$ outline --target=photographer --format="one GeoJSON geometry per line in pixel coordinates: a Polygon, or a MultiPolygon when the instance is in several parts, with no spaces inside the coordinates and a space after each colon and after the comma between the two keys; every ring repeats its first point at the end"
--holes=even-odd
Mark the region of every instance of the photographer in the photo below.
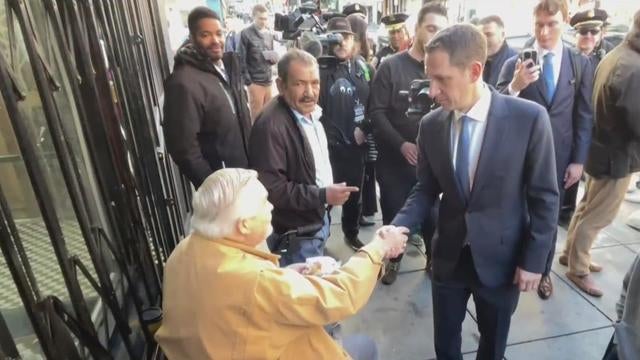
{"type": "MultiPolygon", "coordinates": [[[[420,116],[407,117],[408,102],[399,92],[409,90],[411,80],[425,78],[424,47],[438,31],[447,26],[448,22],[446,8],[438,4],[428,4],[420,9],[415,29],[415,39],[410,50],[393,55],[383,62],[378,69],[371,86],[370,115],[378,147],[377,178],[380,188],[380,201],[384,224],[389,224],[403,205],[416,182],[417,148],[415,144],[419,126],[420,116]]],[[[390,285],[396,280],[401,256],[390,262],[382,282],[390,285]]],[[[433,224],[423,224],[422,230],[426,244],[427,254],[430,254],[430,239],[434,230],[433,224]]]]}
{"type": "MultiPolygon", "coordinates": [[[[330,160],[334,177],[334,182],[340,183],[345,182],[349,186],[362,187],[364,176],[365,133],[366,129],[365,110],[369,94],[369,83],[366,74],[372,70],[354,59],[354,35],[350,22],[344,17],[334,17],[329,20],[327,27],[328,32],[341,35],[342,42],[335,44],[330,44],[328,48],[328,55],[335,58],[325,57],[326,61],[322,61],[320,67],[320,91],[319,104],[323,111],[323,115],[320,119],[326,131],[329,148],[330,160]]],[[[362,208],[361,191],[352,193],[342,208],[342,216],[341,220],[345,243],[355,251],[363,246],[358,237],[359,231],[359,222],[362,208]]]]}

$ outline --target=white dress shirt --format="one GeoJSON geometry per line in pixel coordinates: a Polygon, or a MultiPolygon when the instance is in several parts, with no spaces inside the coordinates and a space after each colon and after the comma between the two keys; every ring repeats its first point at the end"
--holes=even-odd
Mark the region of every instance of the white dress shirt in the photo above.
{"type": "Polygon", "coordinates": [[[316,105],[316,109],[311,115],[311,119],[305,117],[294,109],[292,110],[297,119],[298,124],[303,131],[311,148],[315,165],[316,185],[321,188],[326,187],[333,184],[333,175],[329,157],[327,137],[322,124],[319,120],[322,111],[320,107],[316,105]]]}
{"type": "MultiPolygon", "coordinates": [[[[539,60],[541,66],[544,62],[544,56],[549,53],[553,53],[552,61],[554,74],[554,84],[557,86],[564,50],[563,52],[564,46],[562,40],[560,39],[557,44],[554,48],[549,50],[545,49],[542,49],[536,41],[534,45],[538,52],[539,60]]],[[[545,69],[541,69],[541,76],[542,78],[542,73],[545,69]]]]}
{"type": "MultiPolygon", "coordinates": [[[[544,56],[548,53],[553,53],[554,55],[552,59],[553,68],[554,72],[554,83],[557,87],[564,51],[564,46],[562,40],[560,39],[557,44],[554,48],[549,50],[541,48],[537,42],[537,40],[534,44],[534,48],[537,49],[539,62],[541,67],[540,72],[540,78],[542,78],[544,69],[542,68],[544,61],[544,56]]],[[[508,89],[508,93],[513,96],[518,96],[520,92],[517,92],[512,89],[511,84],[509,84],[508,89]]]]}
{"type": "Polygon", "coordinates": [[[483,84],[479,100],[471,108],[466,114],[458,111],[454,111],[454,118],[451,124],[451,149],[453,166],[455,171],[457,152],[457,147],[461,126],[461,118],[464,114],[470,119],[469,125],[471,134],[470,138],[469,161],[469,174],[471,187],[473,187],[474,180],[486,129],[487,119],[491,103],[491,92],[485,84],[483,84]]]}

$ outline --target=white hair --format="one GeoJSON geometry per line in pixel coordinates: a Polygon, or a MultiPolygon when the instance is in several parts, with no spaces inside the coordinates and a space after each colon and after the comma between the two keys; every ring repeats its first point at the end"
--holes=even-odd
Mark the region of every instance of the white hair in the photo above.
{"type": "Polygon", "coordinates": [[[194,194],[192,199],[193,213],[191,224],[192,231],[208,238],[216,239],[223,238],[232,234],[238,220],[248,218],[257,214],[257,206],[246,206],[247,201],[238,201],[242,196],[242,190],[253,180],[257,180],[257,173],[253,170],[230,168],[217,170],[206,179],[194,194]],[[237,206],[240,202],[244,206],[237,206]]]}

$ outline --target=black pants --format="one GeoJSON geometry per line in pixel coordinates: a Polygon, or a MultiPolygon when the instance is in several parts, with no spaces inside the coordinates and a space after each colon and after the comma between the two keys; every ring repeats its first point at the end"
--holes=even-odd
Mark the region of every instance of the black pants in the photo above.
{"type": "Polygon", "coordinates": [[[575,211],[578,191],[579,186],[579,182],[573,185],[573,186],[566,190],[564,200],[561,204],[561,216],[569,216],[575,211]]]}
{"type": "MultiPolygon", "coordinates": [[[[330,146],[329,149],[330,160],[335,184],[336,183],[346,182],[347,186],[355,186],[362,190],[364,178],[364,152],[360,147],[354,146],[330,146]]],[[[362,191],[351,193],[349,198],[342,206],[342,212],[341,223],[343,232],[345,237],[352,238],[357,236],[359,232],[359,221],[362,209],[362,191]]]]}
{"type": "Polygon", "coordinates": [[[510,326],[511,318],[516,309],[519,298],[519,290],[514,284],[509,284],[496,288],[489,288],[481,284],[476,273],[469,246],[464,246],[457,266],[451,279],[445,280],[433,280],[432,293],[434,320],[434,341],[436,353],[438,360],[462,360],[461,347],[461,331],[466,312],[468,300],[472,295],[476,306],[477,321],[480,334],[479,346],[476,359],[481,360],[498,360],[503,358],[510,326]]]}
{"type": "Polygon", "coordinates": [[[375,166],[375,162],[365,162],[364,169],[364,180],[362,190],[362,214],[365,216],[372,216],[378,211],[377,204],[376,185],[375,166]]]}
{"type": "MultiPolygon", "coordinates": [[[[384,156],[381,151],[376,164],[376,172],[377,178],[380,188],[380,203],[382,212],[383,224],[386,225],[390,224],[397,213],[401,210],[410,194],[417,181],[415,167],[407,163],[403,157],[390,157],[384,156]]],[[[436,218],[437,210],[434,210],[434,214],[425,220],[421,227],[421,231],[424,239],[427,256],[431,257],[431,239],[435,231],[436,218]]],[[[401,255],[390,261],[394,262],[400,262],[403,256],[401,255]]]]}

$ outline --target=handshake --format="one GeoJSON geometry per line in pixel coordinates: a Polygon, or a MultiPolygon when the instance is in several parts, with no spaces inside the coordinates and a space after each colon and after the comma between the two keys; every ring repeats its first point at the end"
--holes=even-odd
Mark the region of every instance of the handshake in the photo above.
{"type": "Polygon", "coordinates": [[[401,254],[405,251],[408,237],[409,231],[406,227],[398,227],[390,225],[386,225],[377,230],[372,242],[380,242],[385,254],[385,259],[389,259],[394,258],[401,254]]]}
{"type": "MultiPolygon", "coordinates": [[[[394,258],[401,254],[405,251],[409,230],[405,227],[399,227],[388,225],[382,227],[377,230],[375,235],[371,242],[372,244],[376,243],[382,249],[384,258],[389,259],[394,258]]],[[[326,256],[319,256],[321,257],[309,258],[306,263],[297,263],[289,265],[288,268],[296,271],[304,275],[317,275],[321,276],[330,274],[339,269],[340,264],[330,257],[326,256]]]]}

